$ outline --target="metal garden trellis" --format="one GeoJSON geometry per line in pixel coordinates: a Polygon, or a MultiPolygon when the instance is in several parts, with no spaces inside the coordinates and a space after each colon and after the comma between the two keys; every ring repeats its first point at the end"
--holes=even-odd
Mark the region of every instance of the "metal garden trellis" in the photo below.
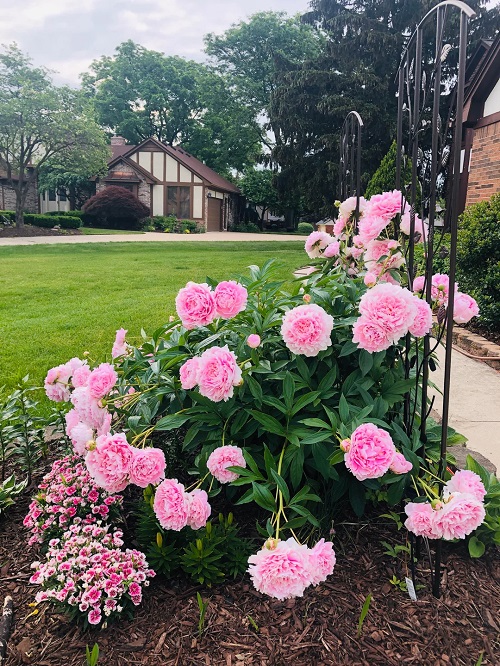
{"type": "Polygon", "coordinates": [[[355,111],[351,111],[345,118],[341,132],[340,143],[339,176],[339,195],[342,201],[351,196],[356,196],[356,205],[355,214],[356,228],[359,220],[359,209],[361,181],[361,145],[363,122],[360,115],[355,111]]]}
{"type": "MultiPolygon", "coordinates": [[[[429,335],[424,338],[422,354],[419,359],[419,349],[412,346],[410,338],[406,341],[405,367],[407,376],[415,373],[416,389],[406,397],[404,418],[407,433],[414,429],[416,408],[421,405],[420,438],[426,444],[427,422],[430,412],[428,396],[429,382],[429,365],[432,354],[444,335],[446,342],[440,452],[438,475],[443,480],[446,462],[451,377],[453,314],[455,290],[457,234],[462,125],[468,21],[476,13],[461,0],[445,0],[431,9],[420,22],[405,48],[399,68],[397,138],[396,188],[402,192],[410,208],[410,233],[406,253],[408,286],[411,290],[415,272],[415,217],[417,213],[428,220],[428,232],[423,244],[426,256],[424,292],[427,302],[432,303],[431,293],[434,253],[437,244],[435,238],[436,206],[441,173],[448,165],[448,185],[445,226],[451,233],[449,256],[450,263],[448,305],[438,313],[439,329],[436,342],[429,335]],[[442,90],[442,66],[453,47],[443,41],[451,10],[459,12],[458,59],[453,90],[442,90]],[[426,54],[423,48],[423,37],[434,29],[434,55],[426,54]],[[402,182],[402,162],[411,155],[411,176],[409,184],[402,182]],[[428,145],[423,144],[424,136],[428,145]]],[[[434,596],[439,596],[441,571],[441,541],[436,541],[433,589],[434,596]]]]}

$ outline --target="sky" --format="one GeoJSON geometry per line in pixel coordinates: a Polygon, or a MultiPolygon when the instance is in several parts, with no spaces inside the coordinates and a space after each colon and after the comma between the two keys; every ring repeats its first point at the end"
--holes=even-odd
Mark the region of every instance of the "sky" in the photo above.
{"type": "Polygon", "coordinates": [[[233,24],[258,11],[285,11],[290,14],[307,11],[309,0],[24,0],[20,2],[0,0],[1,13],[0,30],[0,44],[17,43],[21,50],[29,54],[37,66],[43,65],[55,71],[54,82],[78,86],[78,75],[87,69],[91,62],[102,55],[112,55],[116,46],[122,42],[131,39],[147,48],[196,60],[203,60],[203,36],[209,32],[222,33],[233,24]]]}

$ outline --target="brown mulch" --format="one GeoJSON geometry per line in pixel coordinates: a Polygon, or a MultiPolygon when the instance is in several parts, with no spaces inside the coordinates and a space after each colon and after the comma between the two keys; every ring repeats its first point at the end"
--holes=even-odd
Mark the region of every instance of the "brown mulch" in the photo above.
{"type": "Polygon", "coordinates": [[[5,226],[7,227],[0,226],[0,238],[30,237],[41,236],[58,236],[77,235],[81,235],[81,231],[78,229],[70,229],[58,230],[43,228],[25,224],[21,229],[14,226],[5,226]]]}
{"type": "Polygon", "coordinates": [[[389,582],[394,575],[401,580],[407,574],[404,563],[383,554],[382,539],[393,544],[404,542],[404,532],[380,520],[362,524],[339,525],[334,539],[337,551],[337,566],[329,581],[305,592],[304,597],[283,602],[269,599],[256,592],[247,578],[211,589],[181,581],[154,579],[132,621],[124,620],[105,630],[83,631],[47,605],[40,605],[38,612],[31,605],[37,587],[28,583],[31,563],[37,554],[26,546],[26,531],[21,525],[30,499],[28,494],[0,522],[0,604],[8,593],[14,598],[14,630],[9,643],[7,666],[30,664],[38,666],[82,666],[85,662],[85,646],[99,643],[100,653],[99,665],[114,666],[157,664],[163,666],[324,666],[329,665],[370,666],[474,666],[482,653],[484,666],[500,664],[500,553],[492,550],[479,560],[470,561],[462,545],[447,545],[444,555],[443,595],[439,601],[430,594],[428,564],[423,560],[418,564],[417,581],[426,587],[417,591],[417,603],[389,582]],[[205,630],[200,639],[198,632],[197,590],[208,603],[205,630]],[[369,592],[373,597],[360,637],[357,633],[361,609],[369,592]]]}

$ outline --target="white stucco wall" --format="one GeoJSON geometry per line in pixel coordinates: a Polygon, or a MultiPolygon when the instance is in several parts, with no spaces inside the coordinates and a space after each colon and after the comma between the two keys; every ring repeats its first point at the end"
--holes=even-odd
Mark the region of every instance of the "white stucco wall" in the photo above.
{"type": "Polygon", "coordinates": [[[500,112],[500,77],[495,86],[486,100],[484,106],[484,116],[491,115],[495,113],[500,112]]]}

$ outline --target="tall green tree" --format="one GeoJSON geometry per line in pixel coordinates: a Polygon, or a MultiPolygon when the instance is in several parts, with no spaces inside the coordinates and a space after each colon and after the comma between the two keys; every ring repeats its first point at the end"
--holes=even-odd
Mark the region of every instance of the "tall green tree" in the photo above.
{"type": "Polygon", "coordinates": [[[100,123],[136,144],[150,136],[170,145],[181,144],[216,170],[226,172],[230,169],[241,171],[253,161],[258,145],[258,130],[252,116],[234,97],[217,74],[205,65],[147,49],[129,40],[119,45],[114,56],[105,56],[93,62],[89,73],[82,75],[83,89],[93,98],[100,123]]]}
{"type": "Polygon", "coordinates": [[[24,223],[24,209],[29,188],[35,186],[40,172],[48,163],[64,154],[66,160],[103,146],[103,133],[93,118],[88,103],[80,93],[67,87],[55,87],[46,69],[34,67],[29,57],[13,44],[0,51],[0,168],[6,171],[8,179],[16,195],[16,225],[21,228],[24,223]]]}
{"type": "MultiPolygon", "coordinates": [[[[297,189],[302,193],[310,211],[319,215],[332,214],[338,179],[338,144],[343,120],[349,111],[356,110],[363,118],[362,180],[365,185],[387,151],[395,135],[397,101],[396,97],[397,87],[396,74],[404,45],[417,24],[435,2],[431,0],[310,0],[311,10],[302,19],[323,32],[327,37],[326,47],[319,57],[300,66],[285,56],[278,58],[277,86],[272,96],[271,121],[279,124],[283,135],[283,142],[275,148],[273,155],[281,167],[278,183],[281,190],[297,189]]],[[[470,33],[471,49],[480,36],[487,37],[498,29],[499,7],[487,10],[484,0],[470,3],[478,10],[478,18],[472,24],[470,33]]],[[[444,71],[451,72],[456,49],[448,59],[444,71]]],[[[424,43],[424,53],[432,53],[431,41],[424,43]]],[[[457,40],[451,36],[452,46],[457,40]]]]}
{"type": "Polygon", "coordinates": [[[235,25],[221,35],[209,34],[205,37],[206,51],[215,67],[226,79],[227,84],[240,102],[250,109],[260,125],[260,141],[270,149],[281,142],[281,130],[278,118],[270,117],[269,110],[271,97],[278,84],[275,57],[281,54],[291,62],[300,64],[318,55],[323,45],[323,37],[319,31],[301,21],[299,16],[289,17],[283,12],[268,11],[254,14],[250,18],[235,25]]]}

